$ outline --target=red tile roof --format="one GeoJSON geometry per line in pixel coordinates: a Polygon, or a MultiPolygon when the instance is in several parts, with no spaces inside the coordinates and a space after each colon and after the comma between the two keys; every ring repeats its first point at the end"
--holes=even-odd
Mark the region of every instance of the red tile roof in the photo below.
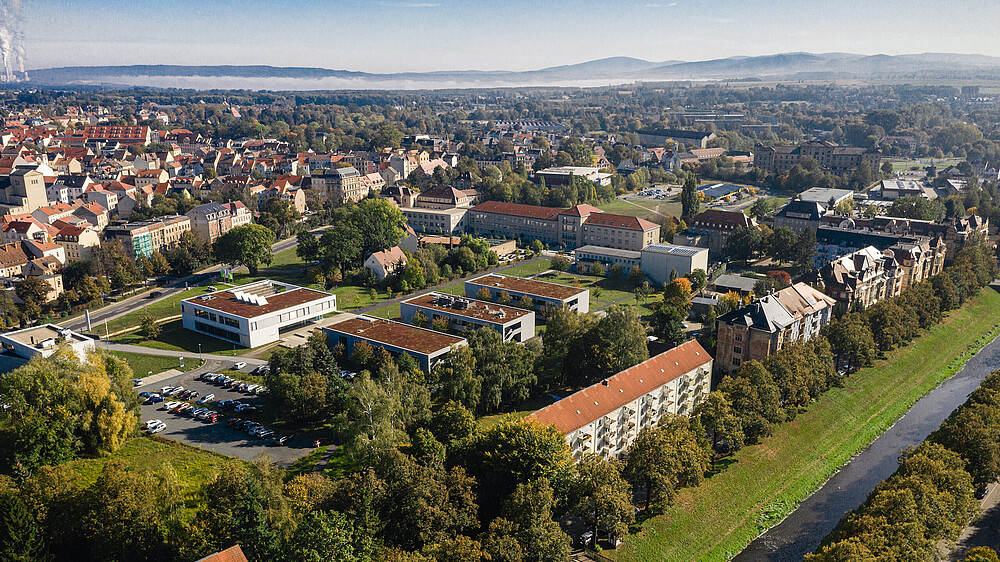
{"type": "Polygon", "coordinates": [[[197,561],[198,562],[249,562],[238,544],[236,545],[220,552],[212,554],[197,561]]]}
{"type": "Polygon", "coordinates": [[[603,213],[602,209],[586,204],[579,204],[562,212],[561,214],[573,215],[576,216],[583,216],[595,213],[603,213]]]}
{"type": "Polygon", "coordinates": [[[501,214],[548,220],[556,220],[557,216],[564,210],[562,209],[493,201],[488,201],[472,207],[472,210],[501,214]]]}
{"type": "Polygon", "coordinates": [[[589,216],[584,224],[602,226],[606,226],[638,230],[647,230],[659,227],[655,223],[636,217],[611,214],[607,213],[594,213],[589,216]]]}
{"type": "Polygon", "coordinates": [[[696,340],[689,340],[681,345],[662,353],[606,379],[607,385],[602,382],[588,387],[531,414],[528,418],[547,424],[553,425],[564,434],[581,427],[629,403],[646,393],[654,390],[712,360],[710,356],[696,340]]]}

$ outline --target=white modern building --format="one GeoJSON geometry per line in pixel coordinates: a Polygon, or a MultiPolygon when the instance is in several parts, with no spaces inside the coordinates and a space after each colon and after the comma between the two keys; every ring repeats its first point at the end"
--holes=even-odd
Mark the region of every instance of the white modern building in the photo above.
{"type": "Polygon", "coordinates": [[[95,348],[94,339],[68,329],[52,324],[46,324],[0,334],[0,345],[3,349],[0,371],[5,372],[17,367],[36,357],[48,357],[55,353],[61,346],[66,346],[74,352],[80,361],[85,361],[88,353],[95,348]]]}
{"type": "Polygon", "coordinates": [[[575,393],[531,414],[528,419],[555,426],[564,435],[575,459],[580,460],[585,453],[594,453],[606,458],[620,457],[626,453],[642,428],[652,428],[667,414],[690,415],[695,405],[707,397],[710,389],[713,360],[696,340],[690,340],[680,345],[575,393]]]}
{"type": "Polygon", "coordinates": [[[402,207],[401,210],[408,224],[415,231],[421,233],[437,233],[448,234],[464,228],[467,224],[466,218],[469,211],[467,207],[443,208],[411,207],[402,207]]]}
{"type": "Polygon", "coordinates": [[[589,290],[558,284],[539,281],[531,279],[493,274],[488,274],[465,282],[465,295],[470,298],[479,298],[478,294],[484,288],[488,290],[493,301],[497,301],[502,293],[506,293],[513,303],[524,297],[532,298],[533,310],[543,314],[546,309],[550,307],[558,308],[564,306],[571,310],[575,310],[581,314],[589,312],[589,302],[590,294],[589,290]]]}
{"type": "Polygon", "coordinates": [[[414,316],[419,312],[430,322],[440,318],[448,319],[450,328],[458,332],[486,327],[494,329],[502,335],[504,340],[519,342],[526,341],[535,336],[535,313],[524,309],[453,295],[431,292],[408,299],[400,303],[400,313],[404,322],[412,325],[414,316]]]}
{"type": "Polygon", "coordinates": [[[586,245],[574,250],[574,260],[576,264],[591,262],[597,262],[608,268],[614,265],[620,265],[626,274],[634,267],[641,267],[642,259],[642,252],[638,251],[606,247],[591,245],[586,245]]]}
{"type": "Polygon", "coordinates": [[[662,243],[647,245],[641,252],[642,270],[650,279],[658,285],[669,282],[671,278],[671,272],[675,271],[678,277],[686,276],[695,269],[701,269],[707,273],[709,249],[703,248],[662,243]]]}
{"type": "Polygon", "coordinates": [[[425,372],[429,372],[441,357],[448,353],[454,347],[468,344],[466,339],[435,331],[385,319],[366,316],[362,315],[345,319],[321,328],[331,346],[343,344],[348,355],[352,354],[355,346],[361,341],[383,349],[394,355],[406,354],[415,358],[425,372]]]}
{"type": "Polygon", "coordinates": [[[182,300],[181,308],[183,326],[192,331],[208,335],[250,348],[278,341],[281,332],[320,319],[325,315],[336,311],[336,296],[328,293],[271,280],[264,280],[235,288],[218,291],[182,300]]]}

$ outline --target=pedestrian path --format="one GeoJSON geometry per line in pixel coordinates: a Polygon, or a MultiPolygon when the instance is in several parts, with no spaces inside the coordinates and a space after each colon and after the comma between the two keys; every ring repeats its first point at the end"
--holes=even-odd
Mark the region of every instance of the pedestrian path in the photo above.
{"type": "Polygon", "coordinates": [[[247,364],[256,366],[268,364],[267,360],[241,356],[226,356],[208,353],[194,353],[183,351],[158,349],[138,345],[114,343],[103,340],[96,341],[97,346],[113,351],[125,352],[149,355],[184,358],[201,359],[207,361],[224,361],[243,362],[247,364]]]}

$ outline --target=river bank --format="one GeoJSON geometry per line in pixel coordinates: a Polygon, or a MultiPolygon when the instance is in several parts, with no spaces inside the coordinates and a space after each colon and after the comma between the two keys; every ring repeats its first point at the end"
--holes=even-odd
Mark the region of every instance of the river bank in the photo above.
{"type": "Polygon", "coordinates": [[[831,532],[845,513],[860,506],[875,486],[893,474],[898,468],[897,460],[902,449],[922,443],[957,408],[963,404],[970,395],[990,373],[1000,368],[1000,339],[994,339],[966,362],[962,370],[916,402],[912,408],[888,430],[841,469],[785,519],[756,539],[734,559],[738,562],[801,560],[804,555],[815,550],[825,536],[831,532]]]}
{"type": "Polygon", "coordinates": [[[916,401],[959,370],[967,359],[992,340],[998,330],[1000,295],[988,288],[911,344],[893,351],[873,366],[854,373],[841,388],[831,389],[792,422],[783,424],[760,445],[744,448],[729,459],[731,464],[696,488],[683,490],[664,514],[642,523],[638,534],[628,536],[620,550],[604,553],[621,560],[726,560],[736,555],[760,533],[783,519],[852,458],[893,425],[916,401]]]}

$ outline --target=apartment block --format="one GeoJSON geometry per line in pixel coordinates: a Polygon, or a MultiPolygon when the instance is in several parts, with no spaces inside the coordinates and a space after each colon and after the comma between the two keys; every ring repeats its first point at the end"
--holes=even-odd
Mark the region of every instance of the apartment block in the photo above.
{"type": "Polygon", "coordinates": [[[575,393],[531,414],[527,419],[555,426],[564,436],[574,458],[579,461],[587,452],[607,458],[621,458],[642,429],[655,427],[665,415],[689,415],[697,404],[708,396],[714,359],[693,339],[680,345],[575,393]]]}

